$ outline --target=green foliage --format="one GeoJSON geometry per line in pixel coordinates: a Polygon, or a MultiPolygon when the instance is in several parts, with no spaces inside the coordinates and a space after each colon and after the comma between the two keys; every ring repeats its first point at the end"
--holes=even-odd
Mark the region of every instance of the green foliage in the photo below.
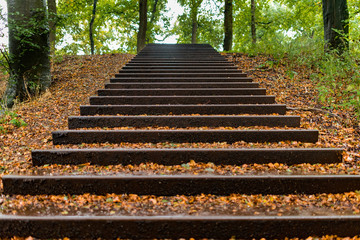
{"type": "Polygon", "coordinates": [[[11,125],[17,128],[24,127],[22,126],[27,126],[27,123],[15,112],[7,110],[4,110],[0,115],[0,133],[5,133],[7,132],[7,128],[6,125],[11,125]]]}
{"type": "Polygon", "coordinates": [[[318,73],[314,78],[318,85],[319,95],[319,99],[333,108],[337,108],[337,106],[341,106],[347,109],[357,112],[357,114],[360,118],[360,67],[354,55],[348,53],[344,54],[340,57],[335,53],[327,53],[318,63],[318,73]]]}
{"type": "Polygon", "coordinates": [[[173,29],[172,28],[172,33],[178,35],[179,37],[177,41],[179,43],[191,43],[192,31],[192,15],[196,13],[196,18],[198,22],[197,37],[197,43],[208,43],[217,49],[220,50],[223,43],[223,38],[224,33],[223,24],[223,9],[218,6],[212,1],[208,0],[200,1],[194,1],[198,4],[189,4],[193,1],[187,0],[188,1],[183,0],[178,2],[185,8],[183,14],[178,17],[177,22],[173,29]]]}
{"type": "MultiPolygon", "coordinates": [[[[138,0],[103,0],[98,2],[94,27],[95,54],[101,54],[119,52],[125,52],[136,53],[136,37],[138,29],[138,23],[139,19],[138,12],[138,0]]],[[[59,0],[58,5],[57,38],[57,54],[90,54],[89,24],[92,14],[92,7],[93,1],[89,0],[82,0],[78,1],[70,0],[59,0]]],[[[166,1],[158,1],[157,8],[154,17],[154,21],[150,23],[151,14],[148,14],[149,31],[147,37],[150,43],[154,41],[156,36],[166,32],[169,25],[169,20],[162,14],[165,10],[166,5],[166,1]],[[162,21],[162,27],[158,22],[162,21]]],[[[148,6],[153,6],[155,0],[148,0],[148,6]]]]}

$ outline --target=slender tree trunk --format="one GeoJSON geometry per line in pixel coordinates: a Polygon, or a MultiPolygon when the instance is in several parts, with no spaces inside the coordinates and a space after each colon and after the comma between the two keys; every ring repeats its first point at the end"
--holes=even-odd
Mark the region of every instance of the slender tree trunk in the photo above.
{"type": "Polygon", "coordinates": [[[146,39],[147,23],[147,0],[139,0],[139,28],[137,38],[137,52],[141,51],[145,46],[146,39]]]}
{"type": "Polygon", "coordinates": [[[50,52],[49,40],[48,21],[46,11],[46,4],[45,0],[7,0],[8,12],[9,40],[9,51],[10,61],[9,59],[10,75],[6,93],[6,102],[8,107],[13,107],[15,100],[22,101],[44,91],[51,85],[50,62],[49,56],[50,52]]]}
{"type": "MultiPolygon", "coordinates": [[[[151,31],[153,24],[154,24],[155,16],[157,8],[158,0],[155,0],[154,2],[153,9],[152,9],[150,21],[148,25],[149,29],[147,30],[151,31]]],[[[146,40],[146,43],[149,43],[149,35],[146,40]]]]}
{"type": "Polygon", "coordinates": [[[256,5],[255,0],[251,0],[251,28],[252,44],[255,45],[256,45],[257,40],[256,33],[256,24],[255,17],[256,5]]]}
{"type": "Polygon", "coordinates": [[[95,48],[94,45],[93,28],[94,20],[95,22],[96,12],[96,8],[98,0],[94,0],[93,5],[92,17],[90,23],[89,29],[89,33],[91,49],[91,55],[94,55],[95,48]]]}
{"type": "Polygon", "coordinates": [[[323,11],[324,33],[325,47],[325,51],[332,50],[337,50],[341,54],[346,50],[348,50],[349,46],[349,41],[348,37],[349,33],[349,13],[347,4],[347,0],[323,0],[323,11]]]}
{"type": "Polygon", "coordinates": [[[202,0],[191,0],[190,5],[190,11],[192,23],[192,33],[191,42],[192,44],[196,44],[197,42],[197,36],[198,24],[197,17],[198,13],[198,9],[200,5],[202,0]]]}
{"type": "Polygon", "coordinates": [[[224,49],[224,51],[230,51],[232,48],[233,28],[233,16],[232,7],[233,1],[231,0],[225,0],[224,20],[224,30],[225,34],[223,47],[224,49]]]}
{"type": "Polygon", "coordinates": [[[56,25],[57,11],[56,0],[47,0],[48,6],[49,20],[50,36],[49,34],[50,46],[50,52],[51,56],[55,56],[55,52],[56,48],[55,49],[56,43],[56,25]]]}
{"type": "Polygon", "coordinates": [[[197,34],[198,24],[196,18],[194,19],[193,17],[192,24],[192,38],[191,42],[192,44],[196,44],[197,42],[197,34]]]}

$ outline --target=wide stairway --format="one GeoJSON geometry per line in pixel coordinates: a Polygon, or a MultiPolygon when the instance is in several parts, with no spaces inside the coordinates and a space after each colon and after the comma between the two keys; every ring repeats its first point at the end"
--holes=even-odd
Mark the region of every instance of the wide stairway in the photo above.
{"type": "MultiPolygon", "coordinates": [[[[165,45],[149,44],[107,83],[104,89],[98,90],[97,95],[90,98],[90,105],[80,107],[81,116],[69,116],[69,130],[53,131],[53,141],[54,145],[105,143],[217,143],[225,142],[230,144],[235,142],[264,143],[291,141],[314,143],[318,141],[318,130],[300,129],[300,116],[286,116],[286,106],[275,102],[275,96],[266,95],[266,91],[217,52],[209,45],[203,44],[165,45]]],[[[38,238],[123,238],[140,239],[163,238],[207,238],[211,239],[308,237],[334,234],[342,236],[354,236],[360,234],[360,216],[263,216],[205,215],[103,216],[89,215],[63,216],[59,215],[39,216],[1,215],[0,220],[0,237],[31,236],[38,238]]],[[[297,194],[340,193],[360,189],[360,176],[348,175],[305,175],[283,174],[242,175],[185,174],[156,175],[117,174],[107,175],[9,175],[2,177],[4,194],[15,195],[55,195],[66,194],[75,195],[87,193],[101,196],[108,193],[165,196],[211,194],[225,196],[232,194],[297,194]]],[[[191,161],[227,165],[282,163],[288,165],[306,163],[315,164],[342,163],[342,149],[312,148],[246,148],[99,148],[36,150],[31,153],[34,166],[57,164],[136,165],[149,162],[164,165],[180,165],[191,161]]]]}

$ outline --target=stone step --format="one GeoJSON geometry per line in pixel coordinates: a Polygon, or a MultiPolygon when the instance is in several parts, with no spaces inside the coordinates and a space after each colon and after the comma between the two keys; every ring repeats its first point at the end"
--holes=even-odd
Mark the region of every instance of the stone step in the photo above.
{"type": "Polygon", "coordinates": [[[138,165],[142,163],[154,163],[164,165],[179,165],[193,161],[206,163],[211,162],[217,165],[231,165],[254,164],[282,163],[289,165],[306,163],[315,164],[319,164],[342,163],[342,157],[343,149],[329,148],[290,148],[268,149],[264,148],[250,149],[237,148],[233,149],[187,148],[165,149],[124,149],[65,149],[43,150],[32,150],[32,161],[33,165],[38,166],[49,164],[76,165],[89,163],[96,165],[138,165]]]}
{"type": "Polygon", "coordinates": [[[228,127],[251,126],[288,127],[300,127],[300,116],[70,116],[68,119],[68,125],[69,129],[83,128],[106,127],[110,128],[119,127],[125,127],[129,126],[134,127],[147,127],[151,126],[156,127],[160,127],[162,126],[184,128],[189,127],[228,127]]]}
{"type": "Polygon", "coordinates": [[[121,73],[116,73],[115,76],[117,78],[121,78],[127,77],[125,78],[140,77],[152,78],[154,77],[158,78],[159,77],[184,77],[188,78],[199,77],[221,77],[225,78],[232,77],[247,77],[246,73],[237,72],[231,73],[232,72],[226,73],[219,73],[205,72],[195,73],[183,72],[163,73],[133,73],[119,72],[121,73]]]}
{"type": "Polygon", "coordinates": [[[66,194],[73,195],[89,193],[99,195],[104,195],[109,193],[166,196],[211,194],[224,196],[232,194],[272,194],[276,195],[295,194],[340,193],[359,190],[360,182],[360,175],[239,175],[235,176],[213,175],[191,175],[187,174],[179,175],[136,175],[124,174],[119,176],[115,175],[106,176],[102,175],[96,175],[86,176],[82,175],[52,176],[37,176],[31,175],[27,176],[7,175],[3,176],[3,194],[8,195],[55,195],[66,194]]]}
{"type": "Polygon", "coordinates": [[[224,95],[208,95],[206,96],[93,96],[89,98],[90,102],[90,105],[121,105],[125,104],[136,105],[142,105],[165,104],[271,104],[275,103],[275,96],[267,95],[224,95]]]}
{"type": "Polygon", "coordinates": [[[251,142],[269,142],[292,141],[297,141],[315,143],[318,141],[318,131],[314,130],[64,130],[62,131],[54,131],[52,134],[53,144],[57,145],[64,144],[100,143],[119,143],[123,142],[138,143],[150,143],[171,142],[175,143],[216,142],[223,142],[232,143],[240,141],[251,142]]]}
{"type": "Polygon", "coordinates": [[[109,83],[105,84],[105,89],[126,89],[137,88],[141,89],[158,88],[160,89],[165,88],[259,88],[259,84],[251,82],[242,82],[238,83],[234,82],[130,82],[126,83],[109,83]]]}
{"type": "Polygon", "coordinates": [[[223,114],[227,115],[236,114],[279,114],[284,115],[286,112],[286,105],[280,104],[218,104],[196,105],[192,104],[184,105],[173,105],[169,104],[169,105],[103,105],[86,105],[80,106],[80,115],[115,115],[119,114],[124,115],[156,115],[173,114],[177,115],[186,114],[203,114],[210,115],[223,114]]]}
{"type": "Polygon", "coordinates": [[[230,95],[266,95],[266,88],[205,88],[199,89],[195,88],[166,88],[164,89],[101,89],[97,91],[98,96],[186,96],[190,95],[194,96],[215,95],[219,96],[230,95]]]}
{"type": "Polygon", "coordinates": [[[139,77],[133,76],[135,77],[122,77],[112,78],[110,79],[110,83],[134,82],[148,83],[153,82],[184,82],[188,83],[197,82],[234,82],[238,83],[247,82],[252,82],[253,80],[252,78],[248,77],[153,77],[149,76],[139,77]]]}
{"type": "Polygon", "coordinates": [[[356,215],[352,216],[245,216],[198,216],[190,215],[186,216],[182,215],[158,216],[24,216],[2,215],[0,218],[0,236],[9,238],[14,236],[25,237],[31,236],[39,239],[60,238],[89,239],[115,239],[119,238],[126,239],[175,239],[184,238],[188,239],[192,238],[201,239],[205,238],[226,240],[231,239],[260,239],[265,238],[270,239],[301,238],[305,239],[311,236],[326,236],[330,235],[345,236],[355,236],[359,234],[360,230],[360,216],[356,215]]]}

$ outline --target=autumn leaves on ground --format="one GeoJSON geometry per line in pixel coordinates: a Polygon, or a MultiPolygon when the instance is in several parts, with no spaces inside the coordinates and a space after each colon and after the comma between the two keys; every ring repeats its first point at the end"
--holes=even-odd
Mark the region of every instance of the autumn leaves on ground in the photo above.
{"type": "MultiPolygon", "coordinates": [[[[228,54],[230,59],[271,94],[276,96],[277,103],[285,103],[289,108],[288,114],[301,116],[301,128],[320,130],[320,141],[315,144],[295,142],[263,143],[252,143],[238,142],[233,144],[221,143],[185,143],[133,144],[129,143],[109,144],[89,144],[53,146],[50,132],[67,128],[67,116],[79,115],[79,105],[88,104],[88,97],[95,94],[96,89],[102,89],[104,85],[132,56],[125,53],[99,56],[67,56],[56,58],[53,63],[52,74],[54,83],[48,92],[40,97],[19,105],[15,109],[16,114],[7,113],[0,118],[0,174],[110,174],[129,173],[141,175],[154,174],[223,174],[227,175],[262,174],[360,174],[360,167],[357,163],[360,159],[359,127],[353,113],[340,110],[324,110],[323,106],[317,101],[316,84],[309,79],[310,71],[300,66],[290,71],[297,73],[292,75],[286,65],[286,61],[278,62],[267,56],[250,57],[242,54],[228,54]],[[309,164],[289,165],[273,163],[232,166],[228,165],[220,166],[209,163],[197,163],[191,160],[189,163],[175,166],[166,166],[150,163],[133,166],[116,165],[112,166],[91,166],[87,164],[75,166],[56,165],[36,167],[31,166],[30,152],[34,149],[69,148],[89,148],[87,147],[122,148],[163,148],[186,147],[200,148],[271,147],[340,147],[346,150],[342,164],[309,164]]],[[[107,215],[119,214],[124,215],[217,214],[250,215],[294,215],[298,214],[311,215],[360,214],[360,191],[339,194],[295,195],[245,195],[217,196],[211,195],[163,197],[109,194],[105,196],[84,195],[38,196],[10,196],[0,195],[0,212],[8,214],[30,214],[37,215],[53,213],[67,215],[84,215],[88,214],[107,215]]]]}

